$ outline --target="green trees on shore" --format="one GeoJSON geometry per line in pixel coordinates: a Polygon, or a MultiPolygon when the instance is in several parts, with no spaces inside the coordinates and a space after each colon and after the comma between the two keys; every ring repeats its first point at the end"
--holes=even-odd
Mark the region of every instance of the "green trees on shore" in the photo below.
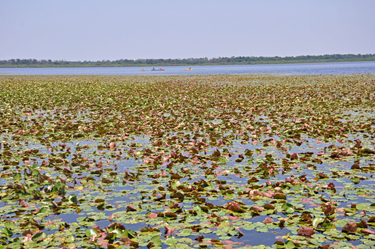
{"type": "Polygon", "coordinates": [[[330,62],[343,62],[366,61],[375,61],[375,54],[333,54],[331,55],[313,55],[293,56],[281,57],[277,56],[273,57],[262,57],[264,56],[256,57],[253,56],[249,57],[242,56],[236,57],[221,57],[208,59],[207,57],[203,58],[170,59],[136,59],[138,60],[123,59],[111,61],[110,60],[88,61],[45,60],[27,59],[18,59],[0,60],[0,67],[107,67],[154,66],[168,66],[191,65],[238,65],[261,64],[274,64],[297,63],[307,63],[330,62]]]}

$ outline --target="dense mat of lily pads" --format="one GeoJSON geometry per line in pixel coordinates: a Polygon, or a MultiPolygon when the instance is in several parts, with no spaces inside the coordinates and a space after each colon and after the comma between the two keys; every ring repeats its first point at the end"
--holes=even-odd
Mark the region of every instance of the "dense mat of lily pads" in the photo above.
{"type": "Polygon", "coordinates": [[[99,248],[247,248],[251,246],[261,248],[342,248],[346,247],[369,248],[375,246],[375,195],[373,174],[375,170],[375,79],[375,75],[310,76],[239,75],[216,75],[212,76],[173,76],[159,77],[127,76],[0,76],[0,248],[40,247],[99,248]]]}

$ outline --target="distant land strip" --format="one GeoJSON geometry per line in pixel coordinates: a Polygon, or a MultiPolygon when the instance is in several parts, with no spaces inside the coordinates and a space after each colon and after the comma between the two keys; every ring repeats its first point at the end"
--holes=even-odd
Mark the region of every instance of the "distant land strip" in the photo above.
{"type": "Polygon", "coordinates": [[[15,67],[133,67],[137,66],[142,67],[176,66],[221,65],[243,65],[266,64],[277,64],[300,63],[314,63],[337,62],[350,62],[375,61],[375,54],[334,54],[328,55],[314,55],[292,56],[281,57],[277,56],[273,57],[252,57],[246,57],[242,56],[238,57],[234,57],[203,58],[170,59],[139,59],[135,60],[125,59],[116,60],[86,61],[45,60],[27,59],[18,59],[0,60],[0,67],[4,68],[15,67]]]}

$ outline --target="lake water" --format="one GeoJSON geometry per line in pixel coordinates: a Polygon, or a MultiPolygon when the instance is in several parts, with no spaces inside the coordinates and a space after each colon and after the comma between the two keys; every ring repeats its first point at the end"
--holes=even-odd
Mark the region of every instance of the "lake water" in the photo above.
{"type": "Polygon", "coordinates": [[[195,70],[189,71],[184,70],[189,66],[169,66],[163,67],[166,71],[151,71],[152,67],[143,67],[147,71],[141,71],[142,67],[91,67],[69,68],[0,68],[0,74],[21,75],[135,75],[194,75],[217,74],[267,74],[300,75],[338,74],[375,73],[375,61],[370,62],[352,62],[330,63],[315,63],[293,64],[276,64],[254,65],[226,65],[204,66],[191,66],[195,70]]]}

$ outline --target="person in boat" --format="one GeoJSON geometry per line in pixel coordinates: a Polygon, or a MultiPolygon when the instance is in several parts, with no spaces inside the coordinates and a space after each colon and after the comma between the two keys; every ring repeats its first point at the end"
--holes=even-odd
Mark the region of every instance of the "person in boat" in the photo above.
{"type": "Polygon", "coordinates": [[[189,67],[189,70],[191,70],[191,67],[189,67]]]}
{"type": "Polygon", "coordinates": [[[162,70],[161,66],[160,69],[161,70],[162,70]]]}
{"type": "Polygon", "coordinates": [[[154,66],[153,69],[154,70],[156,70],[154,66]]]}

